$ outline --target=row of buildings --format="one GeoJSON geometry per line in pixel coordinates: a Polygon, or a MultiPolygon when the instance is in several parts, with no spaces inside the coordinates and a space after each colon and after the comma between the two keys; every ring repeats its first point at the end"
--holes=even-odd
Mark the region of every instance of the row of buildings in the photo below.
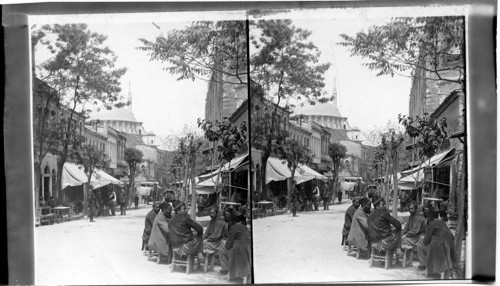
{"type": "MultiPolygon", "coordinates": [[[[173,156],[172,152],[160,148],[158,139],[154,133],[146,131],[142,123],[136,119],[132,111],[132,104],[125,108],[97,111],[86,116],[74,111],[72,118],[77,134],[83,136],[86,144],[92,145],[106,153],[109,159],[109,167],[103,171],[118,179],[128,180],[129,167],[124,157],[125,148],[135,148],[143,152],[143,159],[139,166],[140,171],[139,180],[157,182],[161,185],[166,185],[169,174],[169,169],[173,156]]],[[[48,126],[41,123],[45,120],[47,125],[66,119],[70,116],[70,112],[59,100],[54,90],[41,80],[35,77],[33,83],[33,119],[34,147],[36,155],[42,154],[42,162],[37,162],[41,156],[35,156],[35,163],[39,163],[41,168],[41,180],[39,188],[36,192],[36,198],[47,201],[50,196],[59,197],[57,193],[56,182],[58,170],[57,165],[58,159],[57,154],[45,153],[39,151],[41,139],[46,146],[48,133],[43,135],[41,128],[48,126]]],[[[75,164],[75,158],[68,158],[67,162],[75,164]]],[[[129,102],[133,98],[129,91],[129,102]]],[[[42,149],[47,148],[45,145],[42,149]]]]}
{"type": "MultiPolygon", "coordinates": [[[[264,91],[252,81],[250,96],[242,96],[241,90],[248,87],[245,83],[238,85],[212,80],[210,84],[206,99],[206,112],[205,119],[213,122],[227,116],[230,121],[237,125],[243,122],[250,122],[250,126],[257,124],[269,124],[269,122],[259,122],[258,117],[263,118],[265,113],[277,108],[279,123],[282,129],[288,133],[289,138],[297,140],[312,151],[312,163],[309,167],[321,174],[328,176],[332,176],[332,160],[328,154],[328,144],[333,143],[339,143],[345,146],[347,150],[347,155],[342,162],[342,168],[339,174],[340,179],[351,177],[363,178],[367,182],[371,182],[374,177],[374,170],[372,166],[375,147],[363,144],[363,135],[358,128],[349,126],[348,118],[342,116],[337,106],[337,91],[334,86],[333,93],[334,100],[330,103],[320,103],[298,107],[292,110],[287,108],[277,107],[275,103],[265,98],[264,91]]],[[[252,192],[255,198],[267,198],[267,193],[263,195],[266,189],[263,183],[262,176],[267,176],[260,171],[264,168],[264,151],[256,144],[252,144],[250,155],[250,174],[244,185],[248,186],[248,180],[252,180],[252,192]]],[[[248,148],[243,148],[240,155],[248,154],[248,148]]],[[[271,157],[279,157],[279,154],[272,153],[271,157]]],[[[246,172],[248,168],[241,170],[246,172]]],[[[255,133],[250,136],[257,136],[255,133]]]]}

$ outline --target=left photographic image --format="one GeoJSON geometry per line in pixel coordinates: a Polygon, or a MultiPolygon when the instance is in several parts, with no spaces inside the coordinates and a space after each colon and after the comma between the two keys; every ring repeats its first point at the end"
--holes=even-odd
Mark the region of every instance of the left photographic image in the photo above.
{"type": "Polygon", "coordinates": [[[35,264],[35,284],[100,284],[229,284],[252,283],[251,208],[247,207],[250,195],[248,111],[247,24],[244,14],[232,13],[230,17],[217,13],[184,13],[141,14],[29,16],[31,43],[33,189],[35,264]]]}

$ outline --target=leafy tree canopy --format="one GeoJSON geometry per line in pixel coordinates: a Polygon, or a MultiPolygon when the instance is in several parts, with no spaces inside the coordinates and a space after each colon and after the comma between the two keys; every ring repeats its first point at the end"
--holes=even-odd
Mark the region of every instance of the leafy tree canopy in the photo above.
{"type": "Polygon", "coordinates": [[[340,34],[344,41],[337,44],[350,48],[351,56],[359,56],[367,60],[365,64],[370,70],[377,71],[377,76],[386,75],[394,76],[395,74],[409,76],[407,71],[411,71],[414,76],[421,76],[426,79],[453,82],[462,84],[464,79],[464,57],[465,53],[464,24],[464,17],[419,17],[415,18],[394,18],[387,24],[371,27],[365,32],[361,31],[354,36],[340,34]],[[426,76],[418,73],[418,69],[428,72],[431,76],[426,76]],[[452,70],[453,76],[448,75],[452,70]]]}
{"type": "Polygon", "coordinates": [[[280,145],[280,155],[282,159],[286,160],[290,169],[294,170],[300,165],[309,165],[312,161],[312,153],[310,149],[306,146],[302,144],[297,140],[293,139],[286,139],[284,144],[280,145]]]}
{"type": "Polygon", "coordinates": [[[108,109],[115,107],[122,107],[126,104],[121,96],[120,78],[126,72],[126,68],[116,68],[116,56],[105,44],[107,36],[89,31],[86,24],[68,24],[62,25],[56,24],[54,25],[45,25],[33,31],[32,38],[46,48],[51,56],[37,67],[40,78],[57,91],[59,95],[75,105],[79,104],[83,106],[87,103],[94,104],[102,104],[108,109]]]}
{"type": "Polygon", "coordinates": [[[246,144],[247,136],[246,127],[246,123],[242,122],[239,127],[226,118],[222,119],[224,120],[212,122],[198,119],[198,126],[204,130],[206,138],[211,142],[217,142],[218,158],[220,162],[228,162],[234,158],[246,144]]]}
{"type": "Polygon", "coordinates": [[[110,160],[105,152],[97,149],[95,146],[91,145],[85,144],[76,152],[77,163],[83,167],[85,172],[89,178],[93,173],[97,169],[103,169],[108,167],[110,160]]]}
{"type": "Polygon", "coordinates": [[[331,158],[332,158],[333,162],[338,164],[339,163],[341,159],[345,157],[347,153],[347,150],[345,146],[341,144],[337,143],[330,143],[328,147],[328,153],[331,158]]]}
{"type": "Polygon", "coordinates": [[[305,99],[314,105],[316,101],[325,102],[332,99],[324,91],[324,74],[330,67],[329,63],[319,64],[320,51],[312,42],[308,41],[311,32],[294,26],[291,20],[260,20],[250,22],[250,40],[253,48],[251,56],[251,79],[266,90],[267,95],[279,103],[281,99],[293,98],[299,101],[305,99]]]}
{"type": "Polygon", "coordinates": [[[126,148],[124,151],[124,158],[127,163],[130,167],[134,167],[141,162],[143,158],[143,152],[135,148],[126,148]]]}
{"type": "Polygon", "coordinates": [[[168,30],[167,36],[159,35],[155,40],[139,39],[142,44],[138,49],[147,52],[151,61],[158,61],[165,64],[164,69],[174,75],[179,75],[178,80],[189,79],[193,80],[198,79],[209,81],[211,78],[216,81],[238,84],[247,84],[247,59],[246,26],[244,21],[222,21],[216,22],[198,21],[183,29],[168,30]]]}
{"type": "Polygon", "coordinates": [[[414,118],[399,114],[398,117],[400,123],[405,127],[406,133],[411,138],[417,139],[414,147],[417,151],[417,156],[420,158],[430,158],[435,155],[437,151],[441,148],[444,143],[448,141],[446,128],[447,126],[446,118],[442,118],[439,122],[434,119],[427,116],[421,117],[417,116],[414,118]]]}

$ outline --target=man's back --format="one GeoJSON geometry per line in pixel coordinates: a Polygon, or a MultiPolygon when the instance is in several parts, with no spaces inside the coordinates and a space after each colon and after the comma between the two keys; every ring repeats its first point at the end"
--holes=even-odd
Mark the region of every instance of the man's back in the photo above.
{"type": "Polygon", "coordinates": [[[370,215],[367,220],[368,226],[368,233],[370,240],[375,241],[385,238],[389,237],[391,234],[391,223],[397,230],[401,230],[401,223],[396,219],[391,216],[389,210],[385,209],[375,209],[370,215]]]}

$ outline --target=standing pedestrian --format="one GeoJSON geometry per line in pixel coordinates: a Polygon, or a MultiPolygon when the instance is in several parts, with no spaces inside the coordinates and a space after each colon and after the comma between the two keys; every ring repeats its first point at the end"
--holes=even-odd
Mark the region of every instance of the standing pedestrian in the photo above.
{"type": "Polygon", "coordinates": [[[316,211],[318,211],[318,207],[320,199],[320,190],[317,184],[315,188],[313,191],[313,202],[315,210],[316,211]]]}
{"type": "Polygon", "coordinates": [[[136,194],[134,198],[135,209],[138,209],[139,199],[138,195],[136,194]]]}
{"type": "Polygon", "coordinates": [[[322,210],[328,210],[329,208],[329,194],[328,187],[324,187],[326,188],[321,192],[321,196],[323,201],[323,205],[324,209],[322,210]]]}
{"type": "Polygon", "coordinates": [[[116,200],[116,194],[113,189],[110,193],[109,198],[109,204],[111,211],[111,215],[114,216],[115,216],[116,200]]]}
{"type": "Polygon", "coordinates": [[[127,199],[125,190],[122,188],[121,187],[120,194],[120,207],[121,215],[126,215],[126,205],[128,200],[127,199]]]}
{"type": "Polygon", "coordinates": [[[343,196],[342,190],[339,189],[337,193],[338,203],[341,204],[342,202],[342,194],[343,196]]]}

